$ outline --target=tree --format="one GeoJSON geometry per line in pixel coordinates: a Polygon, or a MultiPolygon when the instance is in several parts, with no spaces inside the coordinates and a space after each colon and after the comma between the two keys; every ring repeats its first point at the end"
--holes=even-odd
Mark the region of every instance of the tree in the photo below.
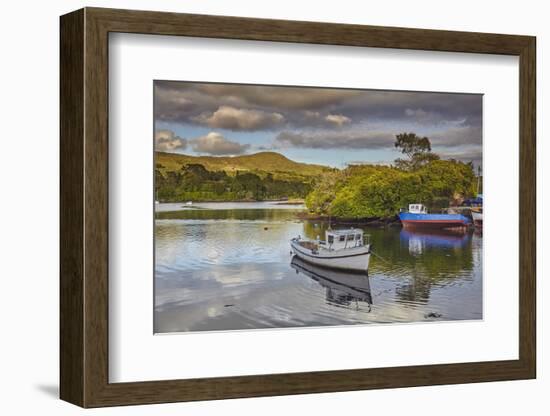
{"type": "Polygon", "coordinates": [[[375,165],[349,166],[345,170],[324,178],[316,183],[305,201],[308,208],[313,213],[341,218],[370,218],[375,217],[390,218],[396,215],[400,209],[412,203],[423,203],[430,209],[443,208],[475,194],[476,179],[471,165],[455,160],[434,160],[413,171],[408,171],[394,167],[375,165]]]}
{"type": "Polygon", "coordinates": [[[431,152],[431,145],[430,140],[426,137],[420,137],[413,133],[403,133],[396,135],[396,141],[394,145],[397,149],[398,147],[402,153],[406,155],[410,158],[412,158],[414,154],[420,153],[431,152]]]}
{"type": "Polygon", "coordinates": [[[334,201],[339,184],[342,180],[342,173],[338,171],[331,171],[329,172],[324,172],[320,177],[316,184],[315,188],[306,197],[306,205],[310,210],[312,212],[319,214],[325,214],[329,212],[329,208],[333,201],[334,201]]]}
{"type": "Polygon", "coordinates": [[[397,168],[408,171],[413,171],[435,160],[439,160],[441,158],[436,154],[431,152],[431,144],[428,137],[420,137],[413,133],[403,133],[396,135],[394,146],[399,149],[402,153],[406,155],[408,159],[396,159],[395,164],[397,168]]]}

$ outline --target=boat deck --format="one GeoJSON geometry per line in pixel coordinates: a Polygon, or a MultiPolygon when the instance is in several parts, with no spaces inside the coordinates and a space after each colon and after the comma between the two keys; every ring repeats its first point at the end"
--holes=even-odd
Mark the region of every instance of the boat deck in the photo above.
{"type": "Polygon", "coordinates": [[[303,240],[304,241],[299,241],[297,242],[300,246],[305,248],[309,250],[317,250],[319,249],[319,245],[318,244],[311,241],[303,240]]]}

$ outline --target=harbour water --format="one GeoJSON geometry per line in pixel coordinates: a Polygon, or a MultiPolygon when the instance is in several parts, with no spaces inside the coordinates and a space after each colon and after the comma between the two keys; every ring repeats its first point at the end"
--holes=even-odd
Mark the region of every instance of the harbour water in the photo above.
{"type": "Polygon", "coordinates": [[[446,232],[423,232],[404,230],[396,226],[384,228],[362,227],[373,245],[368,276],[315,268],[291,259],[289,240],[298,235],[310,238],[324,237],[326,222],[298,220],[297,215],[305,207],[271,202],[235,203],[157,204],[156,209],[155,232],[155,333],[300,327],[315,326],[482,319],[482,237],[472,231],[462,234],[446,232]]]}

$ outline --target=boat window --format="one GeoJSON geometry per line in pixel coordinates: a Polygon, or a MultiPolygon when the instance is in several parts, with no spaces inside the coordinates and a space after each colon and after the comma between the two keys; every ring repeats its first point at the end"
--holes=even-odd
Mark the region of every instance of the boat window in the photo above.
{"type": "Polygon", "coordinates": [[[334,240],[334,236],[332,235],[328,235],[328,242],[329,244],[333,244],[334,240]]]}
{"type": "Polygon", "coordinates": [[[354,240],[354,235],[352,234],[350,234],[348,238],[350,241],[353,240],[354,240]]]}
{"type": "Polygon", "coordinates": [[[345,237],[346,236],[342,235],[339,237],[339,241],[343,242],[344,240],[345,242],[345,237]]]}
{"type": "Polygon", "coordinates": [[[359,234],[357,234],[356,237],[357,240],[360,240],[361,239],[361,235],[359,234]]]}

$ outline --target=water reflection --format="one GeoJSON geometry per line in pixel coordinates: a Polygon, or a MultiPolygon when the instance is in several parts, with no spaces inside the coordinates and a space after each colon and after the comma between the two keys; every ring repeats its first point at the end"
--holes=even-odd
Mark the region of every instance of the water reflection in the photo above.
{"type": "Polygon", "coordinates": [[[420,230],[402,229],[400,233],[400,239],[406,244],[408,244],[410,255],[422,255],[427,247],[460,248],[466,244],[470,238],[471,234],[466,231],[439,230],[435,229],[431,230],[420,230]]]}
{"type": "Polygon", "coordinates": [[[291,267],[298,273],[302,273],[317,282],[326,289],[326,301],[329,303],[342,306],[351,306],[353,303],[358,310],[358,302],[365,302],[370,310],[370,306],[373,302],[370,287],[368,275],[365,273],[352,273],[340,270],[333,270],[313,265],[302,260],[295,256],[291,259],[291,267]]]}
{"type": "Polygon", "coordinates": [[[291,206],[282,208],[269,204],[249,206],[231,204],[224,207],[211,203],[208,208],[158,212],[155,224],[155,332],[203,331],[241,329],[423,321],[436,319],[441,320],[482,319],[482,236],[472,233],[460,234],[405,231],[399,227],[381,228],[362,228],[370,236],[375,255],[371,256],[368,278],[358,281],[348,276],[338,276],[291,260],[289,240],[299,234],[312,238],[323,236],[328,224],[316,221],[299,221],[296,214],[301,210],[291,206]]]}

